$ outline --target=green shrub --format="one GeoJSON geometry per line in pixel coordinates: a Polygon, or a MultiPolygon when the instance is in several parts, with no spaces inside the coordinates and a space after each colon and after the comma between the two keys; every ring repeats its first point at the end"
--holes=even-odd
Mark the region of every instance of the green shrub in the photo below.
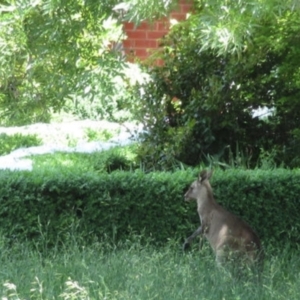
{"type": "MultiPolygon", "coordinates": [[[[33,240],[42,245],[61,243],[72,232],[79,232],[86,242],[104,238],[115,242],[127,239],[130,232],[151,237],[155,243],[164,243],[170,238],[184,238],[197,228],[199,221],[195,203],[184,203],[183,198],[184,193],[197,174],[192,170],[170,172],[156,172],[145,174],[141,171],[131,172],[118,171],[110,173],[83,172],[79,170],[61,168],[60,172],[43,169],[32,172],[12,172],[4,171],[0,173],[0,227],[7,237],[12,238],[33,240]]],[[[300,171],[278,170],[269,171],[244,171],[238,170],[216,171],[212,180],[215,196],[218,202],[244,219],[256,230],[264,242],[279,245],[287,243],[294,245],[300,242],[299,232],[300,228],[300,214],[298,208],[300,189],[300,171]]]]}
{"type": "Polygon", "coordinates": [[[172,27],[162,41],[162,46],[155,54],[154,58],[164,60],[163,66],[154,66],[150,61],[149,68],[150,80],[138,89],[140,96],[135,105],[137,119],[144,124],[145,129],[139,154],[148,167],[167,168],[177,160],[191,166],[197,166],[200,160],[205,162],[207,155],[215,156],[227,163],[231,160],[231,153],[234,157],[247,156],[249,167],[256,168],[262,150],[271,153],[277,167],[283,164],[289,167],[299,167],[299,147],[300,143],[299,122],[299,69],[300,47],[291,53],[290,48],[300,44],[300,39],[295,37],[300,25],[298,16],[286,12],[278,19],[269,19],[253,29],[251,39],[243,41],[240,57],[228,50],[221,54],[215,49],[209,48],[203,39],[199,38],[199,24],[203,24],[207,21],[201,0],[190,18],[172,27]],[[261,118],[253,117],[253,111],[260,107],[271,109],[272,115],[261,118]],[[290,17],[285,18],[285,13],[290,17]]]}
{"type": "Polygon", "coordinates": [[[38,135],[33,135],[31,134],[27,135],[23,135],[19,133],[13,134],[14,135],[9,135],[5,133],[1,133],[0,136],[0,155],[3,155],[8,154],[12,151],[19,148],[23,147],[27,148],[28,147],[41,145],[42,143],[41,139],[36,136],[38,135]]]}
{"type": "Polygon", "coordinates": [[[7,236],[19,239],[29,238],[39,242],[45,241],[53,245],[59,241],[63,241],[71,230],[77,230],[90,241],[95,236],[100,239],[104,237],[111,239],[112,241],[125,240],[129,232],[143,233],[147,236],[151,235],[156,242],[166,241],[168,237],[181,236],[191,230],[191,219],[195,224],[198,218],[191,207],[184,205],[182,196],[186,187],[187,179],[193,180],[192,172],[184,172],[175,174],[167,173],[152,173],[146,175],[140,171],[135,173],[121,171],[117,171],[110,174],[90,172],[84,173],[80,170],[61,168],[60,172],[53,172],[43,169],[32,172],[12,172],[4,171],[0,173],[0,226],[7,236]]]}
{"type": "Polygon", "coordinates": [[[126,149],[124,149],[117,147],[118,148],[113,148],[107,151],[99,152],[98,152],[94,154],[93,163],[93,168],[95,171],[99,171],[110,172],[117,170],[129,170],[134,163],[133,161],[129,159],[126,155],[126,149]]]}

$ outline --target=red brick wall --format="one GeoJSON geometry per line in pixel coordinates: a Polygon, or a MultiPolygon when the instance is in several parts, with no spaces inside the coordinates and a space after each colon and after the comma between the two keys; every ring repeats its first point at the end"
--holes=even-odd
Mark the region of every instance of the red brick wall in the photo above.
{"type": "MultiPolygon", "coordinates": [[[[133,23],[124,22],[124,30],[127,36],[127,39],[123,41],[123,45],[125,53],[129,61],[134,61],[135,58],[142,60],[146,59],[151,51],[159,47],[159,41],[169,30],[170,23],[170,19],[175,19],[179,21],[185,19],[188,12],[190,12],[192,5],[192,1],[184,0],[180,0],[179,5],[177,10],[171,13],[169,17],[155,22],[153,24],[149,24],[143,21],[137,28],[133,23]]],[[[162,62],[156,62],[159,64],[162,62]]]]}

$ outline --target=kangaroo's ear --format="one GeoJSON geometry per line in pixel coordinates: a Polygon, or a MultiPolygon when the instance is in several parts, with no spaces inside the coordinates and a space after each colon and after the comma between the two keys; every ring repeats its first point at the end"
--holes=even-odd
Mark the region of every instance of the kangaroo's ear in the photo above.
{"type": "Polygon", "coordinates": [[[207,178],[208,180],[212,177],[214,170],[212,169],[208,172],[207,173],[207,178]]]}
{"type": "Polygon", "coordinates": [[[207,177],[207,172],[208,171],[205,170],[201,171],[198,178],[198,182],[200,182],[200,183],[204,181],[207,177]]]}
{"type": "Polygon", "coordinates": [[[199,175],[198,181],[200,182],[200,183],[204,181],[205,180],[209,180],[211,177],[213,173],[213,169],[209,170],[211,171],[203,170],[199,175]]]}

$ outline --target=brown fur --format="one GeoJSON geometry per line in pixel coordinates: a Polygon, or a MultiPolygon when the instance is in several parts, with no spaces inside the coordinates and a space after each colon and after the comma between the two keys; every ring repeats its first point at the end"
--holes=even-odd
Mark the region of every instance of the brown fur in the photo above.
{"type": "Polygon", "coordinates": [[[251,227],[245,222],[232,213],[225,209],[215,201],[209,180],[213,172],[202,171],[199,176],[199,179],[193,182],[184,196],[186,201],[192,200],[193,199],[197,201],[197,210],[200,218],[201,226],[184,242],[184,249],[186,249],[189,244],[197,235],[202,234],[206,237],[216,255],[216,259],[219,264],[222,264],[231,257],[241,257],[246,261],[251,262],[262,262],[263,255],[260,241],[257,235],[251,227]]]}

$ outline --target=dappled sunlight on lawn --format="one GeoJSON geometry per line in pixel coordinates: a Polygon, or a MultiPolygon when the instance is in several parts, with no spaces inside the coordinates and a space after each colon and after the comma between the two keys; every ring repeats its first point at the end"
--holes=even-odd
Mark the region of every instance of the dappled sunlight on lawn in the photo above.
{"type": "MultiPolygon", "coordinates": [[[[43,145],[25,148],[20,148],[13,151],[10,154],[0,157],[0,169],[21,170],[32,170],[33,166],[33,161],[27,157],[34,155],[49,154],[58,152],[71,153],[92,153],[107,150],[117,146],[127,146],[136,140],[139,132],[141,132],[142,127],[131,123],[121,124],[104,121],[90,121],[78,121],[65,123],[45,124],[34,124],[29,126],[6,128],[0,128],[0,133],[3,132],[9,134],[21,133],[24,134],[37,134],[43,141],[43,145]],[[97,132],[101,132],[101,129],[108,137],[112,136],[108,141],[101,140],[97,136],[97,132]],[[95,135],[94,140],[90,141],[88,135],[95,135]]],[[[68,165],[68,160],[63,162],[63,165],[68,165]]],[[[70,160],[71,164],[75,163],[70,160]]]]}

